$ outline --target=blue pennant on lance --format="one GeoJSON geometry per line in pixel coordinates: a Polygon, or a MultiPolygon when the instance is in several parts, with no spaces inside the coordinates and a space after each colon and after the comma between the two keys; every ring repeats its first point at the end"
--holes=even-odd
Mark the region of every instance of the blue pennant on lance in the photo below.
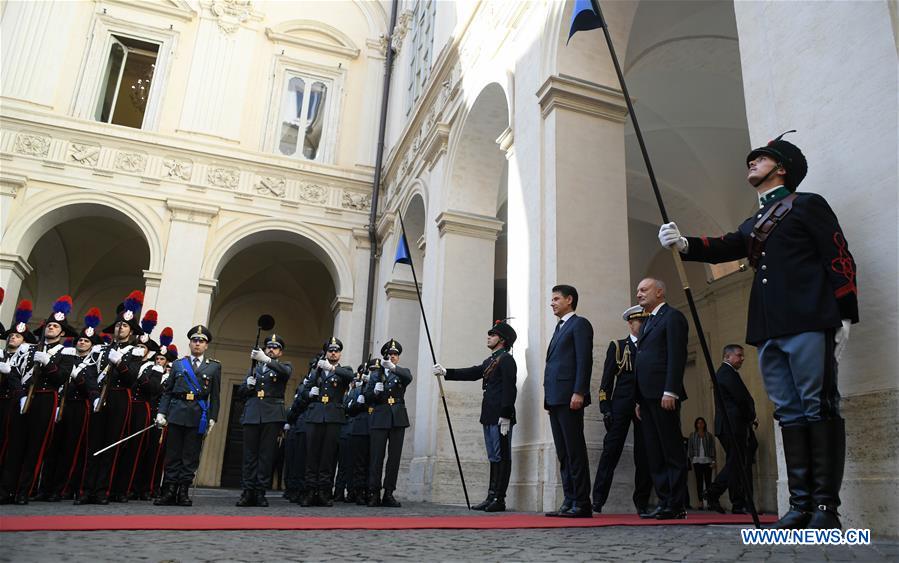
{"type": "Polygon", "coordinates": [[[405,233],[401,233],[399,241],[397,247],[395,257],[395,263],[401,263],[411,265],[412,261],[408,246],[405,235],[405,233]]]}
{"type": "Polygon", "coordinates": [[[576,32],[597,29],[605,26],[605,22],[594,10],[593,5],[591,0],[575,0],[575,5],[572,14],[568,39],[568,42],[576,32]]]}

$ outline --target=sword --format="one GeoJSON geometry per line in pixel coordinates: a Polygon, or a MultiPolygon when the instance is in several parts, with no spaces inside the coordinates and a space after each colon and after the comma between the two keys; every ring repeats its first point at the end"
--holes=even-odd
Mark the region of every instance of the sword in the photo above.
{"type": "Polygon", "coordinates": [[[145,428],[134,433],[129,436],[122,439],[94,453],[93,456],[99,455],[141,434],[157,426],[154,421],[154,423],[145,428]]]}

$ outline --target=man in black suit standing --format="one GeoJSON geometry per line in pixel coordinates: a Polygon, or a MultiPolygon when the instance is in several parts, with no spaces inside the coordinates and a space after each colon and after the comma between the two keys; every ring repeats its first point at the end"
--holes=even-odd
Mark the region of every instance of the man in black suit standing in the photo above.
{"type": "Polygon", "coordinates": [[[749,438],[751,426],[757,426],[756,414],[754,400],[740,377],[738,372],[744,361],[744,348],[737,344],[730,344],[724,347],[722,364],[715,375],[719,392],[716,401],[715,434],[726,451],[726,462],[713,484],[704,493],[711,509],[724,513],[718,499],[728,489],[733,513],[738,514],[746,514],[746,495],[752,491],[744,491],[740,472],[749,476],[749,438]],[[738,463],[741,458],[744,465],[738,463]]]}
{"type": "Polygon", "coordinates": [[[636,362],[637,396],[637,416],[641,419],[648,460],[659,503],[657,509],[640,516],[661,519],[685,519],[687,459],[683,446],[680,419],[680,405],[687,398],[683,383],[689,328],[685,316],[678,310],[665,303],[665,284],[659,280],[648,278],[641,281],[637,289],[637,301],[650,315],[643,325],[637,346],[636,362]]]}
{"type": "Polygon", "coordinates": [[[558,321],[547,351],[544,378],[544,407],[549,413],[554,443],[560,465],[561,477],[565,499],[559,510],[546,514],[550,516],[577,518],[587,518],[593,516],[590,501],[590,480],[587,451],[584,435],[584,410],[590,403],[590,384],[593,360],[593,328],[588,320],[575,314],[578,302],[578,292],[574,287],[567,285],[558,285],[552,288],[551,308],[558,321]]]}

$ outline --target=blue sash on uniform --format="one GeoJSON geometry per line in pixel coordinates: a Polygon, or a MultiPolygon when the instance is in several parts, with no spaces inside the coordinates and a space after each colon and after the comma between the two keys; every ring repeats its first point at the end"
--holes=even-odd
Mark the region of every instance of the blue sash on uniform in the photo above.
{"type": "MultiPolygon", "coordinates": [[[[190,361],[186,357],[182,359],[182,365],[185,371],[187,377],[185,379],[188,384],[192,389],[193,392],[199,397],[201,390],[199,383],[190,361]]],[[[207,410],[208,412],[208,401],[204,399],[198,399],[198,403],[200,406],[202,411],[198,431],[199,434],[205,434],[207,429],[208,423],[207,410]]]]}

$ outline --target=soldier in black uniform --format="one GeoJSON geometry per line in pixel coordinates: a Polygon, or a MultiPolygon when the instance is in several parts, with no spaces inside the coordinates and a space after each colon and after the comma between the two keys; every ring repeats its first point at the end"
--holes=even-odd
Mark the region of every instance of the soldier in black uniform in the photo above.
{"type": "Polygon", "coordinates": [[[72,305],[71,297],[63,296],[54,303],[52,313],[38,329],[40,340],[37,344],[29,345],[27,353],[20,348],[16,353],[21,354],[16,366],[21,386],[19,393],[19,416],[13,415],[10,428],[9,450],[4,465],[1,489],[11,493],[15,490],[15,504],[26,505],[37,485],[44,454],[50,442],[58,403],[57,391],[68,376],[60,368],[63,336],[73,336],[78,333],[65,321],[72,305]]]}
{"type": "MultiPolygon", "coordinates": [[[[165,441],[167,430],[157,425],[147,432],[148,436],[139,463],[133,486],[134,491],[140,500],[150,500],[158,497],[164,465],[165,441]]],[[[172,343],[173,331],[171,327],[167,327],[160,333],[160,349],[154,357],[155,365],[162,369],[161,374],[160,385],[158,393],[150,397],[151,420],[155,421],[163,388],[171,370],[172,363],[179,358],[178,348],[172,343]]]]}
{"type": "MultiPolygon", "coordinates": [[[[0,338],[6,341],[0,360],[0,425],[0,464],[4,464],[8,450],[12,422],[19,416],[19,395],[21,388],[20,374],[15,365],[24,358],[24,353],[28,351],[28,346],[22,347],[23,344],[35,344],[38,338],[26,327],[32,316],[32,305],[30,301],[24,299],[18,305],[15,311],[13,324],[8,330],[4,330],[0,338]]],[[[0,504],[7,500],[6,491],[1,491],[0,504]]]]}
{"type": "MultiPolygon", "coordinates": [[[[95,457],[94,453],[125,437],[129,427],[131,403],[131,389],[137,377],[143,352],[132,353],[132,349],[142,332],[139,322],[144,293],[134,290],[117,309],[116,321],[102,332],[113,333],[113,341],[98,352],[96,359],[85,369],[89,395],[92,409],[88,431],[87,459],[80,494],[75,496],[75,504],[108,504],[117,462],[121,446],[109,450],[95,457]]],[[[115,500],[121,501],[126,500],[117,490],[115,500]]]]}
{"type": "Polygon", "coordinates": [[[755,272],[750,296],[746,342],[759,348],[759,363],[768,396],[776,406],[774,415],[781,427],[790,493],[790,511],[775,524],[774,528],[841,528],[837,509],[845,459],[845,424],[840,414],[837,375],[838,360],[847,342],[850,326],[859,321],[856,266],[836,216],[822,195],[795,191],[807,173],[807,161],[800,149],[780,136],[765,146],[754,149],[747,155],[748,181],[757,191],[760,211],[741,224],[736,231],[715,238],[682,236],[674,222],[662,225],[658,238],[664,247],[676,246],[686,260],[716,263],[748,258],[755,272]]]}
{"type": "MultiPolygon", "coordinates": [[[[152,423],[151,412],[151,401],[161,393],[161,380],[165,369],[154,360],[161,346],[150,336],[157,323],[157,311],[148,309],[141,322],[141,334],[131,350],[131,355],[138,359],[137,375],[131,389],[131,399],[129,421],[129,432],[134,432],[146,428],[152,423]]],[[[138,437],[121,444],[110,496],[110,500],[117,502],[125,502],[129,500],[141,500],[139,494],[133,494],[132,488],[142,454],[149,436],[147,432],[138,437]]]]}
{"type": "Polygon", "coordinates": [[[348,422],[351,458],[348,478],[350,491],[347,498],[347,502],[354,502],[358,505],[366,505],[368,500],[368,471],[370,460],[370,414],[375,409],[366,404],[364,389],[369,379],[368,363],[362,363],[357,369],[356,376],[348,393],[345,400],[347,413],[350,418],[348,422]]]}
{"type": "Polygon", "coordinates": [[[60,364],[60,369],[67,378],[61,389],[52,441],[45,457],[40,487],[40,493],[36,499],[57,502],[65,498],[72,498],[76,490],[80,489],[84,465],[90,404],[85,373],[93,348],[101,343],[97,327],[101,320],[99,308],[90,308],[85,316],[85,326],[80,332],[73,348],[64,348],[61,353],[66,356],[60,364]]]}
{"type": "Polygon", "coordinates": [[[292,364],[281,360],[284,350],[284,339],[280,336],[273,334],[265,340],[265,351],[254,349],[250,355],[254,363],[239,391],[239,396],[245,400],[243,413],[240,421],[243,426],[243,436],[242,495],[235,505],[239,507],[257,506],[264,507],[269,506],[264,494],[271,485],[274,460],[277,448],[277,439],[286,420],[286,413],[284,405],[285,388],[292,374],[292,364]]]}
{"type": "Polygon", "coordinates": [[[515,403],[517,395],[517,364],[510,351],[518,335],[506,321],[498,321],[487,331],[487,346],[492,353],[481,365],[458,369],[447,369],[439,364],[434,364],[433,371],[434,376],[444,376],[447,380],[468,381],[482,380],[483,395],[480,418],[483,429],[488,459],[490,463],[490,478],[487,498],[471,509],[492,512],[501,512],[506,510],[505,499],[511,473],[511,444],[512,430],[516,422],[515,403]]]}
{"type": "Polygon", "coordinates": [[[353,377],[353,369],[339,364],[343,346],[339,339],[333,337],[322,346],[327,356],[318,362],[304,386],[304,394],[309,403],[306,415],[307,434],[306,463],[306,484],[307,491],[301,502],[301,506],[333,506],[331,495],[340,428],[346,419],[343,399],[349,384],[353,377]]]}
{"type": "Polygon", "coordinates": [[[606,431],[603,441],[603,447],[594,482],[592,507],[594,513],[600,513],[608,498],[616,466],[619,462],[632,420],[634,425],[634,443],[635,485],[633,500],[639,514],[646,513],[652,486],[652,481],[644,448],[641,424],[635,415],[636,395],[636,384],[634,370],[637,342],[642,324],[649,315],[637,305],[626,310],[623,315],[630,333],[627,338],[611,341],[606,356],[599,394],[599,403],[606,431]]]}
{"type": "Polygon", "coordinates": [[[402,451],[405,429],[410,426],[404,398],[406,389],[412,382],[412,373],[408,368],[397,366],[403,347],[396,340],[392,339],[381,347],[382,360],[379,365],[370,366],[370,375],[364,391],[365,402],[372,409],[369,418],[370,440],[370,450],[368,506],[401,507],[400,503],[392,496],[396,486],[402,451]],[[387,465],[385,473],[384,466],[385,451],[387,455],[387,465]],[[383,499],[380,494],[382,483],[383,473],[383,499]]]}
{"type": "Polygon", "coordinates": [[[190,343],[190,355],[175,361],[165,383],[155,422],[162,427],[167,427],[167,438],[164,480],[160,496],[153,504],[164,506],[191,506],[192,502],[189,496],[189,488],[193,481],[198,467],[204,438],[213,428],[218,417],[221,379],[221,364],[216,360],[204,357],[212,336],[208,328],[198,324],[187,332],[190,343]]]}
{"type": "Polygon", "coordinates": [[[307,397],[307,387],[312,385],[312,378],[319,361],[325,357],[323,352],[310,362],[307,375],[297,388],[293,402],[287,414],[286,430],[288,442],[286,450],[287,468],[285,480],[287,488],[285,495],[289,502],[299,503],[305,498],[307,490],[306,483],[306,443],[307,429],[306,420],[309,401],[307,397]]]}

